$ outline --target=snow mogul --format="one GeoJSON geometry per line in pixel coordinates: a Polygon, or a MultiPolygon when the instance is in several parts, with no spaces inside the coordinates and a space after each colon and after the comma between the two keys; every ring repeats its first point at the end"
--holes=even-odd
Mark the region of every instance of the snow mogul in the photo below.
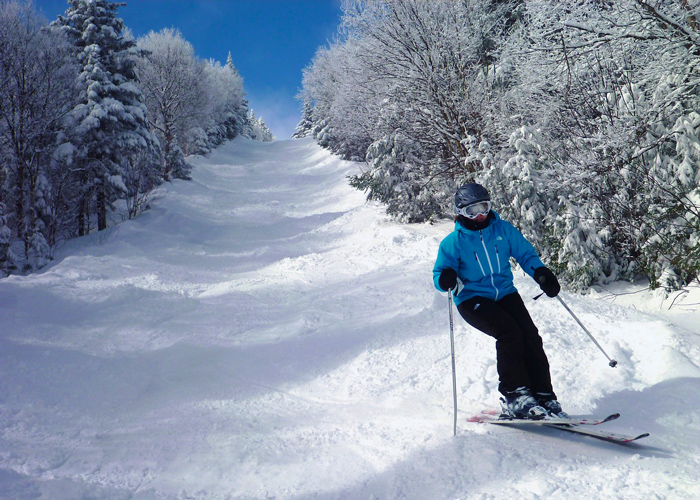
{"type": "Polygon", "coordinates": [[[499,391],[503,396],[504,410],[514,418],[536,419],[547,418],[568,418],[557,399],[552,386],[548,360],[538,330],[513,282],[510,258],[513,257],[549,297],[555,297],[560,292],[560,285],[554,273],[543,264],[534,248],[516,228],[492,210],[490,194],[481,184],[471,183],[462,186],[456,192],[454,200],[456,214],[454,231],[444,238],[440,245],[433,272],[435,286],[439,291],[452,293],[459,313],[469,325],[496,339],[497,369],[499,377],[499,391]]]}

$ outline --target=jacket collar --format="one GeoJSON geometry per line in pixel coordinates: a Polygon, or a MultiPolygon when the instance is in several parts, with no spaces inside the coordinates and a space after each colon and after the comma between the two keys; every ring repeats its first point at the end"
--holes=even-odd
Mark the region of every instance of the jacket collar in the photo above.
{"type": "Polygon", "coordinates": [[[480,228],[471,228],[467,227],[461,223],[459,219],[455,222],[455,230],[467,234],[476,234],[479,230],[483,230],[493,226],[495,222],[501,219],[497,212],[492,210],[489,214],[488,218],[487,223],[484,227],[480,228]]]}

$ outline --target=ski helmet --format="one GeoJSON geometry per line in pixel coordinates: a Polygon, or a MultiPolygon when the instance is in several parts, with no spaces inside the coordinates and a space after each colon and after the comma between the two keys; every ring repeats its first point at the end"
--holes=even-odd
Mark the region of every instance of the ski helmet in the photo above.
{"type": "Polygon", "coordinates": [[[456,209],[458,210],[472,204],[484,201],[490,201],[491,198],[487,190],[481,185],[477,183],[470,183],[464,185],[457,189],[454,200],[456,209]]]}

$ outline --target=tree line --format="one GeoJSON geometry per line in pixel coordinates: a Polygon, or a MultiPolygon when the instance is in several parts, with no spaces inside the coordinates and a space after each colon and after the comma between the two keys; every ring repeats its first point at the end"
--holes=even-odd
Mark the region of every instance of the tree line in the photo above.
{"type": "Polygon", "coordinates": [[[700,113],[700,3],[691,0],[363,0],[346,0],[337,38],[319,50],[303,74],[304,114],[295,136],[313,135],[321,145],[345,157],[366,162],[363,171],[350,179],[353,185],[387,206],[387,212],[406,222],[432,221],[452,215],[452,196],[457,185],[474,180],[485,185],[493,195],[495,209],[514,223],[533,241],[544,258],[573,289],[585,289],[594,284],[646,275],[654,287],[679,288],[698,278],[700,270],[700,113]]]}
{"type": "Polygon", "coordinates": [[[206,153],[225,141],[241,135],[266,142],[274,138],[261,118],[256,118],[244,96],[243,83],[230,54],[226,65],[196,57],[192,46],[176,29],[166,29],[135,39],[118,15],[118,9],[125,5],[104,0],[68,0],[65,13],[49,24],[29,2],[4,0],[0,2],[0,277],[15,272],[30,272],[48,263],[58,242],[107,228],[114,218],[132,218],[148,207],[153,191],[163,181],[189,178],[191,170],[185,156],[206,153]]]}

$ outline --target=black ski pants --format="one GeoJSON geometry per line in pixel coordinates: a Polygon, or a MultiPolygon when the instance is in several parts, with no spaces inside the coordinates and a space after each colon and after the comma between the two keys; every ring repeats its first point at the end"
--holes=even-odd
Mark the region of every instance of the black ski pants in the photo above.
{"type": "Polygon", "coordinates": [[[531,318],[520,295],[516,292],[508,295],[497,301],[481,297],[475,297],[458,304],[458,311],[465,321],[472,326],[496,339],[497,367],[500,381],[499,390],[502,394],[524,386],[529,388],[534,393],[553,393],[548,360],[543,348],[543,344],[537,328],[531,318]]]}

